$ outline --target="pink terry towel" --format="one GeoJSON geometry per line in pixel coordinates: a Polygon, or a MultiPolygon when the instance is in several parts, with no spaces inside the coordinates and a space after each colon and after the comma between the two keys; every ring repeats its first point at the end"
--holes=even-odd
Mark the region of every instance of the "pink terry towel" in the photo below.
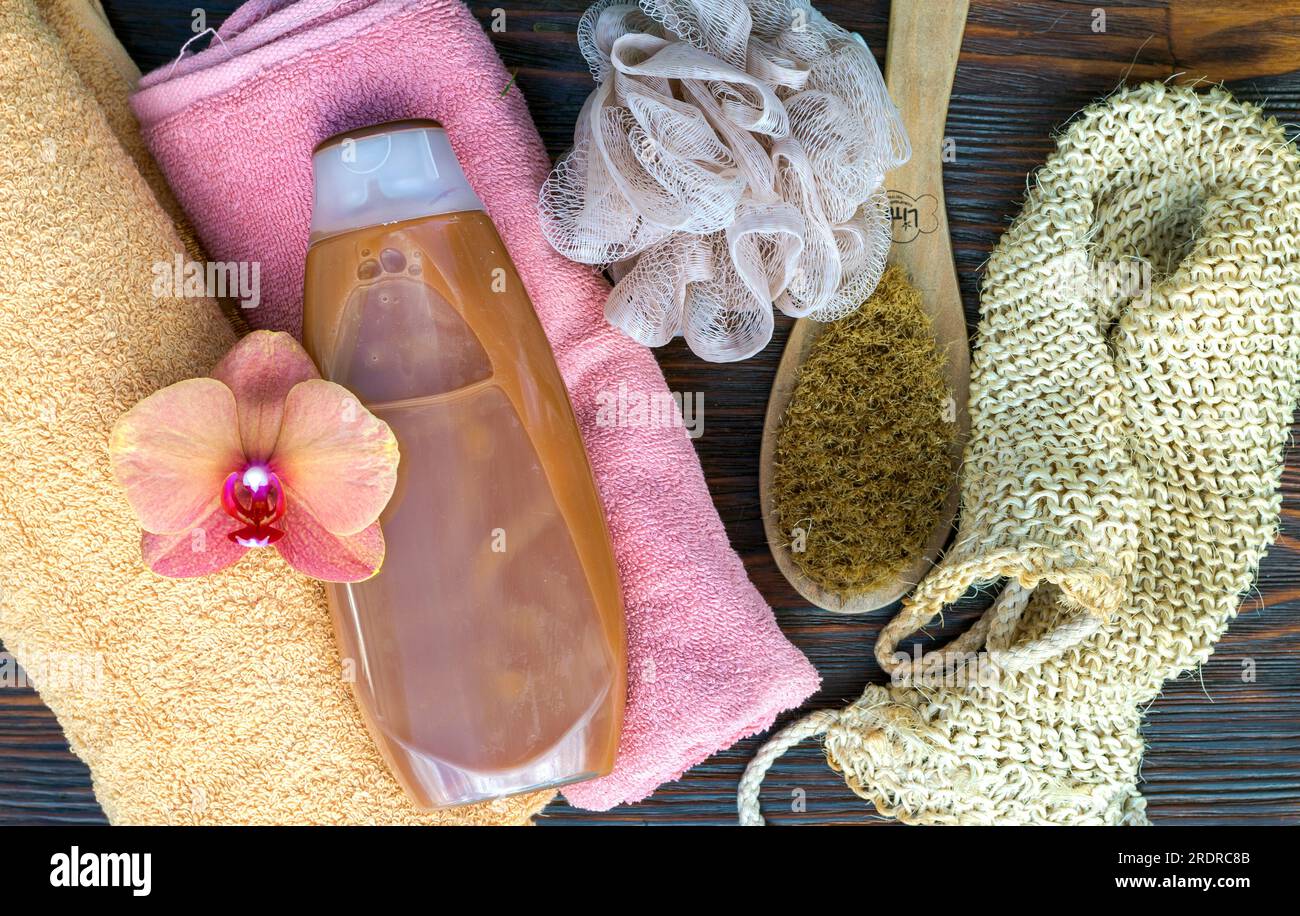
{"type": "Polygon", "coordinates": [[[602,309],[609,287],[592,269],[569,262],[549,248],[539,228],[536,199],[550,164],[521,96],[476,20],[458,0],[251,0],[232,14],[208,49],[145,76],[133,103],[147,141],[213,259],[261,262],[261,304],[246,314],[254,327],[298,331],[312,192],[310,153],[317,141],[344,130],[397,118],[426,117],[441,120],[474,188],[503,236],[550,339],[577,414],[604,503],[622,580],[628,622],[629,692],[622,742],[613,774],[564,791],[574,805],[599,810],[641,799],[715,752],[770,726],[778,712],[798,705],[816,690],[820,679],[810,663],[781,633],[771,611],[750,582],[711,502],[696,455],[682,427],[609,421],[612,402],[668,396],[666,383],[651,353],[605,323],[602,309]]]}

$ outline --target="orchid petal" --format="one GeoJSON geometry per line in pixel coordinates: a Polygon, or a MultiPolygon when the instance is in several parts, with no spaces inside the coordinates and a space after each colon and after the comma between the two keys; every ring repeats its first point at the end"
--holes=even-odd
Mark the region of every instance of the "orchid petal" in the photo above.
{"type": "Polygon", "coordinates": [[[250,461],[261,462],[270,457],[280,430],[285,399],[289,391],[301,381],[320,378],[316,367],[302,346],[288,333],[259,330],[244,336],[211,371],[212,377],[224,382],[234,394],[238,409],[240,435],[245,454],[250,461]]]}
{"type": "Polygon", "coordinates": [[[119,418],[109,435],[110,467],[145,529],[158,534],[188,531],[201,523],[228,474],[243,465],[243,454],[239,439],[235,397],[226,385],[212,377],[180,381],[143,399],[119,418]]]}
{"type": "Polygon", "coordinates": [[[378,523],[374,523],[357,533],[349,536],[337,536],[326,530],[307,505],[291,491],[287,496],[288,510],[282,526],[284,535],[274,546],[290,566],[310,577],[329,582],[353,582],[365,580],[376,574],[382,564],[385,552],[385,543],[378,523]]]}
{"type": "Polygon", "coordinates": [[[353,535],[374,523],[394,492],[399,455],[397,441],[388,425],[365,409],[346,388],[324,380],[307,380],[296,385],[287,395],[279,438],[270,464],[286,488],[292,490],[299,502],[305,502],[324,529],[336,535],[353,535]]]}
{"type": "Polygon", "coordinates": [[[142,553],[145,564],[156,573],[172,578],[188,578],[200,576],[225,568],[242,557],[246,549],[233,543],[227,535],[241,524],[225,512],[217,501],[213,501],[209,512],[192,529],[168,534],[155,534],[145,531],[142,538],[142,553]]]}

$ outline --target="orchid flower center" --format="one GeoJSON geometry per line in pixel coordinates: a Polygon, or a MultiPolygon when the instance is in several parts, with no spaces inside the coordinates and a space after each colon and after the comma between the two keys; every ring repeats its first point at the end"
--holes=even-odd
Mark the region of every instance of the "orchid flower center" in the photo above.
{"type": "Polygon", "coordinates": [[[285,532],[273,526],[285,515],[286,503],[283,488],[276,474],[265,464],[253,463],[227,477],[223,486],[221,501],[223,509],[233,518],[243,523],[243,527],[227,535],[233,542],[247,548],[268,546],[282,538],[285,532]]]}

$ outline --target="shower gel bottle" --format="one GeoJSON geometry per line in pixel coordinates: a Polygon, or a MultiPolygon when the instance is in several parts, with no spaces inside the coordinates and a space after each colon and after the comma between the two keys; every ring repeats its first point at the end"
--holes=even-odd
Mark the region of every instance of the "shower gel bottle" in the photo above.
{"type": "Polygon", "coordinates": [[[380,573],[365,582],[327,586],[340,652],[367,725],[395,776],[416,805],[431,810],[605,775],[612,769],[621,726],[626,674],[621,591],[600,501],[564,384],[532,305],[499,236],[455,159],[445,132],[435,121],[404,121],[345,133],[323,142],[313,153],[315,196],[305,281],[303,341],[326,379],[342,384],[394,430],[401,454],[396,491],[380,519],[388,550],[380,573]]]}

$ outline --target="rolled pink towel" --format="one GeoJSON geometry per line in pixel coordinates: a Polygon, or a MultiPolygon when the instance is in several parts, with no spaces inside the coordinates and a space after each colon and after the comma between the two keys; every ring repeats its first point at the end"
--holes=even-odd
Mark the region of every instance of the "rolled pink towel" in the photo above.
{"type": "Polygon", "coordinates": [[[246,313],[252,326],[300,332],[302,284],[312,198],[311,149],[323,138],[344,130],[398,118],[431,117],[443,122],[465,171],[506,242],[548,335],[570,394],[605,507],[627,607],[629,693],[619,757],[612,775],[568,788],[565,794],[575,806],[601,810],[640,799],[722,748],[769,727],[780,711],[798,705],[817,689],[819,676],[801,652],[786,640],[731,547],[711,500],[690,440],[681,426],[608,422],[612,399],[665,398],[668,387],[651,353],[606,324],[602,314],[609,287],[594,270],[567,261],[548,246],[539,228],[536,199],[550,164],[524,103],[482,29],[459,0],[251,0],[232,14],[208,49],[145,76],[132,103],[146,140],[213,259],[261,262],[261,304],[246,313]]]}

